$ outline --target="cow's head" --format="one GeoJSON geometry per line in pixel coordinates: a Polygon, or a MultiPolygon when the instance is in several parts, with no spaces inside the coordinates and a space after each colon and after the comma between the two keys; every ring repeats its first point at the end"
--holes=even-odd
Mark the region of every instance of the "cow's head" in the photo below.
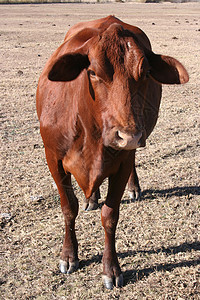
{"type": "MultiPolygon", "coordinates": [[[[147,86],[153,84],[152,80],[160,84],[177,84],[186,83],[189,79],[188,74],[182,64],[172,57],[157,55],[142,45],[137,36],[130,31],[126,30],[120,25],[115,23],[111,25],[102,33],[97,33],[98,30],[86,29],[79,33],[83,40],[83,45],[77,49],[72,53],[68,53],[60,57],[54,64],[48,75],[49,80],[56,81],[71,81],[77,78],[84,69],[85,71],[85,80],[87,80],[88,92],[92,101],[94,101],[98,112],[101,116],[102,123],[101,125],[103,142],[105,146],[109,146],[115,149],[131,150],[144,145],[146,135],[144,125],[144,117],[143,112],[145,103],[148,99],[147,86]],[[83,39],[84,33],[86,31],[87,41],[83,39]]],[[[77,43],[78,36],[75,37],[77,43]]],[[[74,42],[72,37],[70,42],[74,42]]]]}

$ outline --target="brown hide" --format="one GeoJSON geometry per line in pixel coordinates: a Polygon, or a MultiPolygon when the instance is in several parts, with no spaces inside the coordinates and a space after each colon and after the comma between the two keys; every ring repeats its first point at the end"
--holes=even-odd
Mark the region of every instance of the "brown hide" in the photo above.
{"type": "Polygon", "coordinates": [[[184,83],[188,81],[188,74],[182,64],[173,58],[161,55],[157,55],[152,52],[150,43],[146,35],[138,28],[124,23],[112,16],[102,19],[78,24],[71,28],[67,34],[64,42],[54,53],[48,61],[40,77],[37,92],[37,111],[40,122],[41,135],[44,143],[48,166],[57,185],[60,194],[61,204],[65,219],[65,227],[66,231],[62,254],[61,271],[70,273],[77,268],[78,264],[77,244],[74,227],[78,209],[78,203],[71,186],[71,175],[72,173],[88,199],[96,191],[105,178],[109,178],[108,194],[102,210],[102,221],[105,231],[105,249],[103,258],[104,272],[104,282],[107,288],[112,288],[112,277],[116,277],[116,285],[122,286],[122,277],[115,250],[115,229],[117,224],[119,211],[119,204],[129,177],[129,185],[135,192],[139,192],[139,184],[134,163],[136,148],[145,146],[145,141],[152,131],[157,121],[161,97],[161,83],[173,84],[184,83]]]}

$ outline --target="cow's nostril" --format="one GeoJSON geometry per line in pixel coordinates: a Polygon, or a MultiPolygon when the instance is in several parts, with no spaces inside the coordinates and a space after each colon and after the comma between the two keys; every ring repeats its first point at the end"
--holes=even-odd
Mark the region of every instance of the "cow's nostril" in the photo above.
{"type": "Polygon", "coordinates": [[[118,140],[123,140],[124,139],[120,131],[116,131],[115,136],[118,140]]]}
{"type": "Polygon", "coordinates": [[[127,139],[127,135],[119,130],[117,132],[116,130],[115,137],[115,141],[118,145],[121,149],[122,148],[126,146],[128,141],[127,139]]]}

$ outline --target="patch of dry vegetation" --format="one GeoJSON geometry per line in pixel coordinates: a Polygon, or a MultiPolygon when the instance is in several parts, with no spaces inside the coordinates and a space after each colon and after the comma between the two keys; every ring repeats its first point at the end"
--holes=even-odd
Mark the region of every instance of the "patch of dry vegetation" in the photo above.
{"type": "MultiPolygon", "coordinates": [[[[199,86],[198,77],[200,72],[198,52],[199,23],[198,18],[199,4],[176,4],[144,5],[126,4],[87,5],[47,5],[5,6],[1,7],[0,29],[2,59],[0,63],[1,81],[1,192],[0,224],[1,228],[0,299],[7,299],[157,299],[199,299],[200,291],[200,255],[199,222],[200,218],[199,175],[199,86]],[[129,202],[126,192],[122,202],[116,240],[117,249],[121,266],[124,273],[125,285],[123,289],[105,290],[102,285],[101,278],[102,266],[101,262],[104,243],[104,235],[100,220],[100,208],[93,212],[87,213],[80,211],[76,226],[79,245],[80,269],[69,277],[58,272],[58,264],[64,231],[64,224],[59,202],[59,198],[46,164],[43,146],[39,133],[39,126],[35,109],[35,93],[38,79],[45,62],[52,52],[62,42],[68,27],[79,21],[105,16],[105,8],[107,14],[114,14],[125,21],[141,27],[151,39],[154,51],[174,56],[184,63],[190,74],[190,82],[184,86],[169,86],[164,88],[160,118],[155,130],[149,139],[146,149],[139,150],[137,157],[137,169],[144,195],[140,202],[129,202]]],[[[74,187],[82,205],[83,195],[74,181],[74,187]]],[[[106,180],[101,189],[103,203],[106,193],[107,185],[106,180]]]]}

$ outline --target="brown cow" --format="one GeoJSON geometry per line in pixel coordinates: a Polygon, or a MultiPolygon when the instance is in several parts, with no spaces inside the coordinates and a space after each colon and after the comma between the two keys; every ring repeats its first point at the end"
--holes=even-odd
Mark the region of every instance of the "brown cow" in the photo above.
{"type": "Polygon", "coordinates": [[[146,35],[138,28],[124,23],[112,16],[99,20],[81,23],[71,28],[66,36],[64,43],[57,49],[48,61],[40,77],[37,92],[37,111],[40,122],[40,129],[45,148],[46,157],[49,168],[59,190],[61,205],[65,220],[65,237],[61,255],[60,270],[64,273],[70,273],[78,269],[78,245],[75,233],[75,219],[78,213],[78,202],[72,188],[71,179],[71,174],[73,174],[79,185],[92,206],[99,196],[98,189],[104,179],[109,178],[108,194],[101,212],[102,225],[105,231],[105,249],[103,255],[103,280],[106,287],[112,290],[114,278],[116,287],[121,287],[124,283],[115,248],[115,232],[119,215],[119,204],[129,178],[129,188],[138,195],[140,190],[137,175],[135,169],[135,154],[136,148],[145,146],[145,141],[155,126],[157,119],[161,96],[161,84],[173,84],[186,83],[189,78],[187,72],[180,62],[171,57],[153,54],[150,43],[146,35]]]}

